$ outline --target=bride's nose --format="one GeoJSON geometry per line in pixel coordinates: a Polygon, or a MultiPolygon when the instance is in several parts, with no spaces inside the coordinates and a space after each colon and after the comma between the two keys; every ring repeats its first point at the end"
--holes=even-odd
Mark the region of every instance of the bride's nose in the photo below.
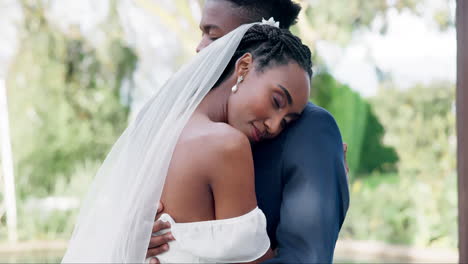
{"type": "Polygon", "coordinates": [[[267,131],[269,135],[275,136],[280,132],[282,128],[281,125],[282,115],[278,114],[277,114],[265,120],[264,123],[267,131]]]}

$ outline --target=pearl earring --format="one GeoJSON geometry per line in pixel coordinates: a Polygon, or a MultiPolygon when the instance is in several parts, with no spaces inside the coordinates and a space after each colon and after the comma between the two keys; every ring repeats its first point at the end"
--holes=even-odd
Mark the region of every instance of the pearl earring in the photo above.
{"type": "Polygon", "coordinates": [[[238,88],[238,84],[243,81],[243,76],[239,76],[237,80],[237,82],[232,88],[232,92],[235,93],[237,92],[238,88]]]}

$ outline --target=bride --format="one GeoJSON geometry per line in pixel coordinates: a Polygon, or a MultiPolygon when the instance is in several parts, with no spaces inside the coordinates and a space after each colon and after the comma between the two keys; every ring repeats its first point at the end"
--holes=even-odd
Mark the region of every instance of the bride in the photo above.
{"type": "Polygon", "coordinates": [[[248,262],[273,256],[266,230],[266,218],[257,205],[255,194],[253,164],[250,144],[277,136],[288,124],[299,117],[308,100],[310,79],[312,74],[310,50],[288,31],[280,29],[270,18],[270,22],[243,25],[213,43],[202,51],[172,77],[149,101],[115,144],[100,169],[83,203],[72,238],[62,262],[67,263],[89,262],[100,263],[144,262],[158,203],[162,201],[166,207],[160,219],[170,222],[172,234],[176,240],[170,243],[171,249],[158,257],[161,263],[171,263],[248,262]]]}

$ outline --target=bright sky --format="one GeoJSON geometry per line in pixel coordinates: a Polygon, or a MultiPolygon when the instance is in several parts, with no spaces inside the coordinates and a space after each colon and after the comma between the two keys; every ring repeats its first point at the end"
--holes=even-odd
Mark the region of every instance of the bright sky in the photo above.
{"type": "Polygon", "coordinates": [[[390,20],[388,33],[383,36],[372,31],[368,31],[355,36],[351,44],[344,49],[331,44],[322,42],[317,45],[319,53],[325,60],[333,75],[339,80],[349,85],[364,96],[372,96],[377,92],[378,82],[375,70],[374,63],[383,71],[390,73],[399,88],[407,88],[417,83],[429,83],[434,80],[447,80],[455,82],[456,76],[456,37],[455,27],[443,32],[438,31],[434,24],[406,12],[399,14],[394,10],[390,10],[389,15],[390,20]]]}

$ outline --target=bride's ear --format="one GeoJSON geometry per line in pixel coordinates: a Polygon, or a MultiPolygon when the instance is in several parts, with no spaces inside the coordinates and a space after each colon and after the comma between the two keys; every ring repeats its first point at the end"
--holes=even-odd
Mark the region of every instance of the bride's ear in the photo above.
{"type": "Polygon", "coordinates": [[[238,59],[236,63],[235,70],[235,74],[238,76],[245,76],[253,67],[253,58],[251,53],[246,53],[238,59]]]}

